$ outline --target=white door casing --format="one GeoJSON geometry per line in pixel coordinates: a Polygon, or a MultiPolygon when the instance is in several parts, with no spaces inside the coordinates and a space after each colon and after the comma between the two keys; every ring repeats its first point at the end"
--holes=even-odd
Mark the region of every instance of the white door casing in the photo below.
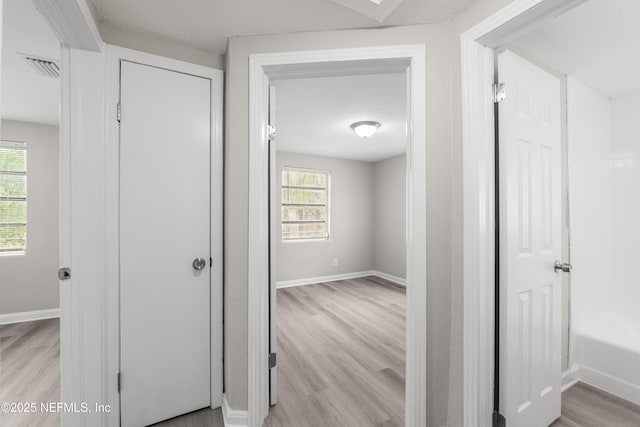
{"type": "Polygon", "coordinates": [[[123,426],[147,425],[210,405],[210,342],[210,193],[211,107],[211,80],[182,73],[126,61],[121,61],[120,184],[120,326],[121,418],[123,426]],[[193,269],[192,260],[203,257],[206,266],[200,271],[193,269]]]}
{"type": "Polygon", "coordinates": [[[507,425],[515,427],[532,427],[547,426],[560,416],[561,404],[561,274],[554,271],[554,261],[561,257],[561,164],[560,85],[559,79],[507,50],[498,55],[498,73],[500,82],[505,83],[507,96],[499,105],[500,281],[500,381],[500,411],[505,417],[507,425]]]}
{"type": "Polygon", "coordinates": [[[405,412],[405,425],[426,425],[427,341],[424,332],[427,322],[426,304],[427,298],[426,249],[426,125],[423,119],[425,112],[425,45],[386,46],[257,54],[249,56],[249,172],[249,221],[248,286],[248,426],[260,427],[268,413],[269,401],[269,381],[267,363],[270,337],[268,325],[269,313],[269,223],[266,219],[269,211],[269,193],[268,178],[269,152],[266,135],[268,122],[269,86],[270,79],[328,75],[362,74],[392,71],[407,72],[408,111],[407,182],[407,302],[405,412]]]}
{"type": "MultiPolygon", "coordinates": [[[[276,160],[276,91],[275,86],[269,84],[269,124],[270,128],[269,143],[269,190],[270,194],[269,201],[270,207],[269,211],[270,219],[270,250],[269,254],[270,258],[270,305],[269,309],[270,335],[270,353],[277,354],[277,284],[277,241],[282,237],[277,234],[277,221],[280,221],[280,207],[275,204],[277,199],[276,195],[279,190],[276,186],[277,179],[276,160]]],[[[277,365],[269,369],[269,387],[270,405],[275,405],[277,402],[277,365]]]]}

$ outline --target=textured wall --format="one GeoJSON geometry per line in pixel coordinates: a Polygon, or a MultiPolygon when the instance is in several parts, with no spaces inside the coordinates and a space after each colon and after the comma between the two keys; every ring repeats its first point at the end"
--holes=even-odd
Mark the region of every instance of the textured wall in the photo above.
{"type": "Polygon", "coordinates": [[[373,270],[406,279],[406,155],[401,155],[374,163],[374,195],[373,220],[373,270]]]}
{"type": "MultiPolygon", "coordinates": [[[[330,217],[330,238],[326,240],[300,241],[282,241],[280,221],[277,221],[277,228],[274,238],[278,240],[277,251],[277,281],[284,281],[372,270],[373,253],[373,180],[373,163],[278,151],[276,155],[277,170],[276,175],[276,189],[281,187],[281,172],[284,166],[324,170],[329,171],[330,177],[329,201],[330,217]],[[338,266],[333,265],[333,258],[338,258],[338,266]]],[[[282,193],[276,190],[276,206],[280,206],[282,193]]]]}
{"type": "Polygon", "coordinates": [[[427,258],[427,304],[428,322],[425,326],[428,342],[427,381],[428,387],[427,408],[429,425],[439,426],[447,424],[449,377],[451,304],[451,185],[452,147],[451,140],[452,122],[451,24],[439,24],[375,29],[301,33],[282,35],[236,37],[230,39],[226,58],[225,157],[225,367],[226,390],[232,409],[247,409],[247,298],[248,154],[248,121],[249,113],[248,96],[248,59],[251,54],[274,52],[425,43],[426,47],[426,113],[427,133],[426,140],[416,142],[426,144],[427,180],[427,258]]]}
{"type": "Polygon", "coordinates": [[[0,314],[14,313],[38,310],[59,308],[59,291],[57,275],[58,261],[58,127],[14,121],[2,121],[2,139],[27,142],[27,250],[25,255],[0,255],[0,314]]]}

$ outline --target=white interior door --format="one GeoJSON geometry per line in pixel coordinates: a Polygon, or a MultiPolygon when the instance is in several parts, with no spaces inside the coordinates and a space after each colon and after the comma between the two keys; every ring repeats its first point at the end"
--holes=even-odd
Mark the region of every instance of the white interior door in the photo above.
{"type": "MultiPolygon", "coordinates": [[[[270,208],[270,311],[270,354],[277,354],[277,306],[276,302],[277,294],[277,268],[276,257],[277,243],[279,238],[277,223],[281,218],[280,207],[275,205],[276,197],[276,192],[280,190],[276,186],[277,181],[276,158],[276,142],[275,138],[276,120],[276,91],[274,86],[269,85],[269,122],[272,132],[269,139],[269,186],[270,196],[269,200],[270,208]]],[[[272,366],[269,371],[269,385],[270,405],[275,405],[277,402],[277,366],[272,366]]]]}
{"type": "Polygon", "coordinates": [[[500,382],[500,410],[509,427],[544,427],[554,421],[561,414],[561,273],[554,272],[554,261],[561,257],[561,165],[560,80],[554,76],[509,51],[498,54],[498,67],[499,81],[506,84],[507,97],[499,104],[500,260],[500,382]]]}
{"type": "Polygon", "coordinates": [[[121,421],[123,426],[143,426],[202,408],[210,405],[210,209],[211,80],[131,62],[121,61],[120,182],[120,255],[121,421]],[[200,265],[193,261],[201,257],[200,265]]]}

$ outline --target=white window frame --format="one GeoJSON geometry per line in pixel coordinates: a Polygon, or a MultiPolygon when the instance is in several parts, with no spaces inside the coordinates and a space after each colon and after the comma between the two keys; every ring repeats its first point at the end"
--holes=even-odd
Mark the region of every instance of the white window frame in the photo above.
{"type": "MultiPolygon", "coordinates": [[[[330,240],[331,234],[330,226],[331,210],[330,195],[331,197],[331,174],[329,170],[315,169],[309,168],[284,166],[281,171],[295,171],[318,174],[324,174],[326,177],[326,185],[324,189],[326,194],[326,201],[325,205],[326,211],[325,227],[326,231],[326,237],[296,238],[289,238],[285,239],[283,235],[283,226],[284,222],[282,218],[282,214],[280,211],[280,222],[281,226],[280,231],[280,237],[283,243],[303,242],[322,241],[326,241],[330,240]]],[[[282,209],[283,203],[281,195],[280,204],[280,209],[282,209]]],[[[280,192],[284,187],[284,183],[281,181],[280,192]]],[[[305,205],[301,204],[300,206],[313,206],[311,205],[305,205]]]]}
{"type": "MultiPolygon", "coordinates": [[[[0,140],[0,148],[17,149],[25,150],[25,158],[27,154],[27,146],[26,142],[16,141],[0,140]]],[[[25,239],[23,247],[15,249],[4,250],[0,249],[0,256],[26,255],[28,238],[25,235],[25,239]]],[[[25,183],[25,193],[24,197],[8,197],[0,196],[0,201],[24,201],[28,206],[28,189],[25,183]]],[[[0,175],[20,175],[25,177],[26,180],[28,173],[28,166],[25,161],[25,166],[24,170],[18,171],[4,171],[0,170],[0,175]]],[[[24,226],[28,229],[28,217],[24,223],[6,223],[7,225],[16,226],[24,226]]]]}

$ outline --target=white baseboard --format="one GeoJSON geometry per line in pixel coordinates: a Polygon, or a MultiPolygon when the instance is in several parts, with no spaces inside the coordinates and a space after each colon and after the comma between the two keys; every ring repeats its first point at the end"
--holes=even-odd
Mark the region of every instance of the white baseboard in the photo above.
{"type": "Polygon", "coordinates": [[[640,386],[590,367],[581,364],[579,368],[580,374],[580,380],[585,383],[595,387],[638,405],[640,405],[640,386]]]}
{"type": "Polygon", "coordinates": [[[406,287],[406,280],[402,278],[374,270],[367,270],[369,271],[364,271],[325,276],[307,278],[276,282],[276,288],[284,288],[308,285],[329,282],[352,279],[370,276],[376,276],[406,287]]]}
{"type": "Polygon", "coordinates": [[[230,408],[228,402],[226,394],[224,394],[222,404],[222,411],[224,423],[225,427],[248,427],[248,411],[244,410],[235,410],[230,408]]]}
{"type": "Polygon", "coordinates": [[[326,276],[315,277],[276,282],[276,288],[283,288],[329,282],[352,279],[357,278],[369,276],[373,275],[373,271],[362,271],[360,272],[348,273],[326,276]]]}
{"type": "Polygon", "coordinates": [[[60,317],[60,308],[54,309],[49,309],[25,312],[12,313],[6,314],[0,314],[0,325],[4,325],[8,324],[24,322],[47,319],[60,317]]]}
{"type": "Polygon", "coordinates": [[[374,269],[371,273],[375,276],[385,279],[401,286],[406,287],[406,279],[375,270],[374,269]]]}
{"type": "Polygon", "coordinates": [[[578,365],[574,365],[562,373],[561,380],[561,391],[565,392],[564,391],[570,388],[578,382],[580,381],[579,370],[578,365]]]}

